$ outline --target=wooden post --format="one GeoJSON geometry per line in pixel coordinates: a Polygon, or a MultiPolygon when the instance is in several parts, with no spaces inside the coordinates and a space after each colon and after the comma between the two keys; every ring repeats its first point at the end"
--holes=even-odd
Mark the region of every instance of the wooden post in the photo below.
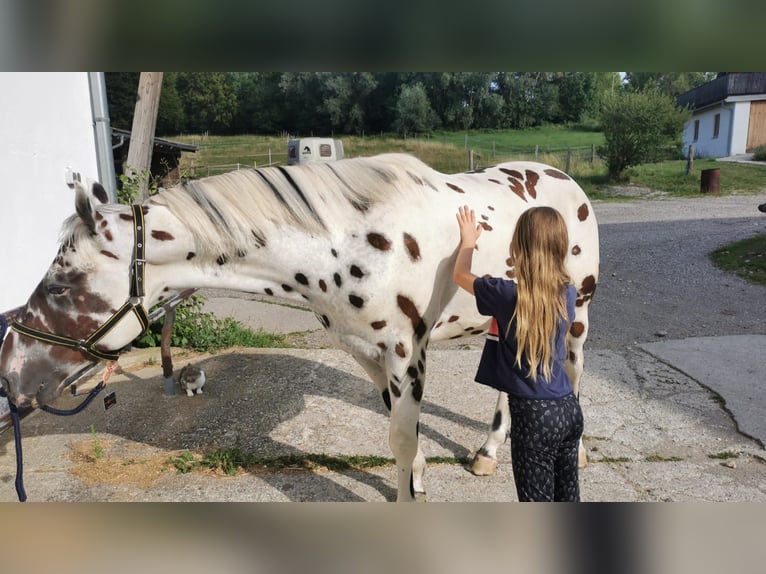
{"type": "Polygon", "coordinates": [[[152,150],[163,75],[163,72],[141,72],[133,121],[125,173],[135,170],[134,174],[137,179],[139,194],[138,201],[142,202],[147,198],[148,182],[148,174],[151,164],[152,150]]]}
{"type": "Polygon", "coordinates": [[[539,145],[536,145],[535,148],[535,157],[536,161],[538,159],[539,145]]]}
{"type": "Polygon", "coordinates": [[[690,144],[688,148],[687,158],[687,162],[685,172],[687,176],[691,173],[693,168],[694,150],[694,145],[690,144]]]}
{"type": "Polygon", "coordinates": [[[175,395],[175,382],[173,376],[173,369],[171,351],[171,342],[172,334],[176,312],[176,307],[166,311],[165,320],[161,333],[161,361],[163,372],[165,392],[166,395],[175,395]]]}
{"type": "Polygon", "coordinates": [[[566,162],[566,166],[565,173],[569,174],[570,173],[571,163],[571,148],[568,148],[567,151],[566,162]]]}
{"type": "Polygon", "coordinates": [[[471,149],[469,152],[469,160],[468,171],[473,171],[474,169],[474,151],[471,149]]]}
{"type": "Polygon", "coordinates": [[[591,146],[591,158],[590,162],[592,165],[595,161],[596,153],[596,146],[597,145],[593,144],[591,146]]]}

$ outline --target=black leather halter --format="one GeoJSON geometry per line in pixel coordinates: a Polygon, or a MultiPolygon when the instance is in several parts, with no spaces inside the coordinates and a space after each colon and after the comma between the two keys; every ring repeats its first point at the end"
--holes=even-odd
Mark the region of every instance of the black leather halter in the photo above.
{"type": "Polygon", "coordinates": [[[127,301],[102,325],[86,338],[81,340],[36,329],[15,320],[11,324],[12,329],[21,334],[36,340],[77,350],[90,359],[97,361],[103,360],[116,361],[119,356],[119,351],[106,351],[95,348],[100,340],[109,332],[128,314],[132,312],[140,323],[142,329],[139,335],[144,333],[149,326],[149,318],[143,305],[144,289],[145,255],[145,223],[141,205],[133,204],[134,246],[132,261],[130,267],[130,295],[127,301]]]}

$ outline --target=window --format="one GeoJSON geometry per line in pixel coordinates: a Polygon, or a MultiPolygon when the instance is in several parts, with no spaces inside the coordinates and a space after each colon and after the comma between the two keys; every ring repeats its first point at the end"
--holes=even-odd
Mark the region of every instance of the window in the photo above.
{"type": "Polygon", "coordinates": [[[715,113],[714,122],[713,137],[716,138],[719,136],[720,126],[720,113],[716,114],[715,113]]]}
{"type": "Polygon", "coordinates": [[[693,141],[698,141],[699,137],[699,120],[695,120],[694,123],[694,136],[693,141]]]}
{"type": "Polygon", "coordinates": [[[320,157],[331,157],[332,155],[332,149],[331,145],[327,144],[320,144],[320,157]]]}

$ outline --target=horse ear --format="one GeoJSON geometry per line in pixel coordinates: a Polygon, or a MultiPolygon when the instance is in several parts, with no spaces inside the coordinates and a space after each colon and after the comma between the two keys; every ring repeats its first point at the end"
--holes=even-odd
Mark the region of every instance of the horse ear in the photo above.
{"type": "Polygon", "coordinates": [[[108,195],[105,189],[101,184],[97,182],[93,182],[91,189],[93,197],[95,197],[100,203],[105,204],[109,201],[108,195]]]}
{"type": "Polygon", "coordinates": [[[95,221],[90,197],[85,187],[79,182],[75,182],[75,206],[76,212],[81,219],[90,230],[92,234],[95,233],[95,221]]]}

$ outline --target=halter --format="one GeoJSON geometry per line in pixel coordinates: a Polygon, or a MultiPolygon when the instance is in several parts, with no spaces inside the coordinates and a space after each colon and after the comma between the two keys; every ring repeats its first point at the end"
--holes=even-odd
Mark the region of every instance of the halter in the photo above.
{"type": "Polygon", "coordinates": [[[116,361],[119,357],[119,351],[106,351],[95,348],[100,340],[106,335],[128,314],[132,312],[140,323],[142,335],[149,327],[149,318],[143,305],[145,260],[144,252],[145,248],[144,217],[141,205],[133,204],[134,247],[130,271],[130,294],[128,299],[109,319],[86,338],[81,340],[36,329],[15,320],[11,324],[12,329],[21,334],[42,342],[61,346],[80,351],[84,356],[95,361],[107,360],[116,361]]]}

